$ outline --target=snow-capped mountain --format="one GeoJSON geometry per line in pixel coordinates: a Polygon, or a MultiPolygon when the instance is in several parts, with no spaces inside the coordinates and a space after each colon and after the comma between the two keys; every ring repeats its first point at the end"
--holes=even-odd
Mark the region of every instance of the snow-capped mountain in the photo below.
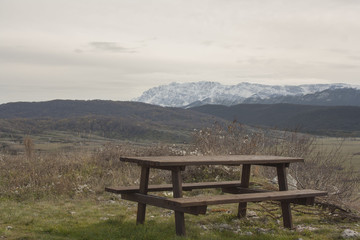
{"type": "Polygon", "coordinates": [[[139,97],[133,100],[136,101],[157,105],[175,107],[190,107],[208,104],[234,105],[246,102],[246,99],[267,99],[278,96],[297,96],[315,93],[328,89],[351,88],[355,88],[360,89],[360,86],[356,86],[342,83],[336,84],[322,84],[292,85],[287,85],[283,86],[277,85],[266,85],[243,82],[236,85],[223,85],[217,82],[204,82],[176,83],[175,82],[168,85],[163,85],[152,88],[146,91],[139,97]]]}
{"type": "Polygon", "coordinates": [[[248,98],[242,103],[259,104],[273,104],[282,103],[293,104],[310,105],[333,106],[360,106],[360,89],[350,88],[338,88],[336,89],[327,89],[323,91],[318,92],[304,95],[288,96],[290,95],[283,96],[279,96],[271,97],[267,99],[252,98],[248,98]]]}

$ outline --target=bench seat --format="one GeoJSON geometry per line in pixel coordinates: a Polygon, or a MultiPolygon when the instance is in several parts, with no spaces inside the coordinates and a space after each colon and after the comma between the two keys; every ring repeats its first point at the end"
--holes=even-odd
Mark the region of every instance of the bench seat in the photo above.
{"type": "MultiPolygon", "coordinates": [[[[222,182],[211,182],[189,183],[183,183],[182,188],[183,191],[190,191],[194,189],[218,188],[226,188],[239,187],[241,182],[237,181],[224,181],[222,182]]],[[[131,193],[138,193],[139,191],[139,186],[129,186],[127,187],[109,187],[105,188],[105,191],[118,194],[131,193]]],[[[170,191],[174,190],[172,184],[162,184],[160,185],[149,185],[148,188],[148,192],[166,191],[170,191]]]]}
{"type": "Polygon", "coordinates": [[[277,191],[266,192],[254,193],[236,194],[228,195],[206,196],[200,196],[185,198],[176,198],[168,199],[169,202],[175,206],[180,207],[205,206],[209,205],[224,204],[236,203],[245,202],[251,202],[268,201],[272,200],[276,201],[281,200],[306,199],[318,197],[327,195],[327,192],[323,191],[305,189],[303,190],[277,191]]]}
{"type": "Polygon", "coordinates": [[[288,201],[294,203],[301,204],[310,203],[305,205],[313,204],[313,199],[318,196],[324,196],[328,194],[324,191],[310,190],[277,191],[256,193],[250,193],[226,195],[206,196],[200,196],[184,198],[169,198],[137,193],[122,193],[121,195],[122,199],[155,206],[173,210],[197,215],[206,213],[206,209],[208,205],[225,204],[245,202],[274,201],[288,201]]]}

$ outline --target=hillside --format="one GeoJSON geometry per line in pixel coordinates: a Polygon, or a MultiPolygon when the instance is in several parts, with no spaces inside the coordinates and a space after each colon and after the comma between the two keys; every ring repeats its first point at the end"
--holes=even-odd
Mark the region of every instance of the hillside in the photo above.
{"type": "Polygon", "coordinates": [[[360,136],[360,107],[336,107],[282,104],[241,104],[232,106],[208,105],[188,109],[164,107],[136,102],[103,101],[99,100],[87,101],[55,100],[46,102],[21,102],[4,104],[0,105],[0,137],[21,138],[25,135],[40,134],[51,131],[57,131],[70,132],[78,136],[85,134],[90,134],[108,138],[126,140],[177,142],[186,142],[190,140],[193,129],[199,129],[210,126],[216,122],[224,124],[229,121],[236,120],[247,125],[271,127],[282,129],[296,130],[320,135],[343,136],[360,136]]]}
{"type": "Polygon", "coordinates": [[[313,106],[305,105],[283,104],[240,104],[235,106],[208,105],[191,108],[192,110],[220,117],[230,121],[236,120],[242,123],[254,126],[262,126],[293,130],[297,129],[299,131],[322,135],[343,136],[360,136],[360,107],[348,106],[313,106]]]}
{"type": "Polygon", "coordinates": [[[46,102],[21,102],[4,104],[0,105],[0,131],[3,135],[12,133],[25,134],[36,134],[51,130],[64,131],[69,131],[79,133],[90,133],[105,137],[121,139],[130,139],[159,140],[180,142],[188,140],[191,132],[195,128],[201,128],[211,125],[216,121],[221,122],[226,121],[216,117],[190,110],[173,108],[166,108],[158,106],[134,102],[126,102],[104,101],[99,100],[89,101],[55,100],[46,102]]]}

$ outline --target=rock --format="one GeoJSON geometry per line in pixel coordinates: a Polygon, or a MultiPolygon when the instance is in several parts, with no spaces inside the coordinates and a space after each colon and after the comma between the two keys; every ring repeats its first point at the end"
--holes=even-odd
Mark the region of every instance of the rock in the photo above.
{"type": "MultiPolygon", "coordinates": [[[[288,189],[291,190],[297,190],[297,182],[295,178],[294,178],[289,174],[287,174],[288,189]]],[[[278,184],[278,178],[276,177],[274,178],[273,178],[270,182],[274,184],[278,184]]]]}
{"type": "Polygon", "coordinates": [[[163,194],[164,196],[169,197],[173,197],[173,192],[168,191],[164,191],[163,194]]]}
{"type": "Polygon", "coordinates": [[[241,229],[239,228],[234,231],[233,232],[237,234],[241,234],[241,229]]]}
{"type": "Polygon", "coordinates": [[[255,230],[259,233],[264,234],[269,232],[269,230],[262,228],[258,228],[255,230]]]}
{"type": "Polygon", "coordinates": [[[301,232],[305,230],[312,231],[314,231],[318,229],[319,228],[315,228],[310,226],[299,225],[297,226],[296,227],[296,231],[301,232]]]}
{"type": "Polygon", "coordinates": [[[204,225],[200,225],[200,228],[204,230],[208,230],[208,228],[204,225]]]}
{"type": "Polygon", "coordinates": [[[346,229],[342,232],[341,236],[344,238],[356,238],[360,237],[360,234],[357,232],[353,230],[349,229],[346,229]]]}
{"type": "Polygon", "coordinates": [[[247,211],[247,217],[252,218],[258,218],[258,217],[255,211],[247,211]]]}
{"type": "Polygon", "coordinates": [[[228,224],[220,224],[219,227],[220,229],[231,230],[233,229],[232,226],[231,226],[228,224]]]}

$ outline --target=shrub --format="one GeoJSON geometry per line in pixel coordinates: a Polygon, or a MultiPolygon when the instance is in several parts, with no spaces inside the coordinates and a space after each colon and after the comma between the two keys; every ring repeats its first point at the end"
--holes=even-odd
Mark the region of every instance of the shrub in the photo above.
{"type": "MultiPolygon", "coordinates": [[[[110,143],[106,144],[94,151],[63,151],[54,153],[46,152],[34,152],[31,139],[27,139],[27,144],[24,144],[26,150],[25,154],[11,155],[4,152],[0,154],[0,197],[13,199],[21,201],[30,199],[34,200],[45,198],[95,196],[104,192],[105,186],[128,185],[134,185],[138,184],[140,173],[140,168],[133,164],[125,163],[119,160],[120,156],[144,156],[167,155],[175,155],[184,154],[183,151],[175,146],[161,145],[144,146],[138,145],[123,144],[119,145],[110,143]]],[[[168,171],[151,171],[150,180],[153,184],[171,180],[168,171]]]]}
{"type": "MultiPolygon", "coordinates": [[[[349,166],[349,156],[342,152],[341,144],[330,149],[322,147],[317,141],[316,137],[309,135],[296,132],[292,132],[250,128],[236,122],[234,122],[225,128],[217,124],[210,128],[202,129],[194,133],[194,148],[199,154],[208,155],[239,154],[247,154],[270,155],[294,157],[301,157],[305,159],[305,164],[301,163],[291,164],[289,171],[290,175],[296,179],[298,189],[309,188],[328,191],[329,196],[321,200],[331,204],[342,205],[357,200],[355,194],[358,193],[360,184],[360,173],[349,166]]],[[[272,178],[277,175],[272,167],[263,168],[262,174],[268,178],[272,178]]],[[[218,176],[222,177],[227,174],[221,174],[218,169],[211,171],[218,176]]],[[[214,167],[207,167],[213,170],[214,167]]],[[[211,172],[208,168],[206,172],[211,172]]]]}

